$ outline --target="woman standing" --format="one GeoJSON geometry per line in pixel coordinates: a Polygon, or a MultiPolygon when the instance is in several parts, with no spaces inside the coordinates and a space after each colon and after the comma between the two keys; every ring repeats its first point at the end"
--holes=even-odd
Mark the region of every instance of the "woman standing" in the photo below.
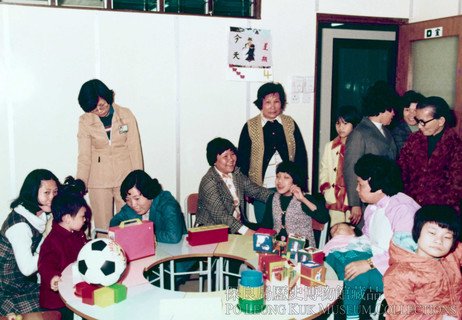
{"type": "Polygon", "coordinates": [[[116,210],[120,211],[125,202],[120,196],[120,186],[124,178],[132,171],[136,169],[143,169],[143,163],[141,146],[137,123],[135,117],[129,109],[121,107],[114,103],[114,92],[107,87],[103,82],[97,79],[86,81],[82,86],[78,98],[79,104],[85,113],[79,118],[78,143],[78,159],[77,178],[83,180],[88,188],[91,207],[96,228],[107,229],[114,212],[114,201],[116,206],[116,210]]]}
{"type": "Polygon", "coordinates": [[[455,120],[448,104],[443,98],[434,96],[425,99],[417,104],[415,120],[419,128],[419,132],[412,134],[407,141],[401,151],[398,162],[401,169],[405,192],[415,199],[421,205],[428,205],[432,204],[452,206],[460,212],[460,204],[462,197],[462,142],[454,129],[455,120]]]}
{"type": "Polygon", "coordinates": [[[39,251],[51,209],[51,202],[58,192],[59,182],[55,175],[46,169],[37,169],[28,174],[21,188],[18,198],[11,203],[11,211],[4,222],[0,232],[0,315],[5,315],[13,312],[18,314],[39,311],[39,286],[35,277],[38,267],[39,251]]]}
{"type": "MultiPolygon", "coordinates": [[[[295,122],[291,117],[282,114],[286,105],[286,96],[282,84],[270,82],[263,85],[259,88],[257,95],[257,100],[253,102],[261,112],[261,113],[247,122],[244,126],[241,133],[239,141],[239,165],[241,172],[249,177],[251,181],[263,187],[275,189],[276,166],[283,161],[291,161],[296,163],[307,177],[308,160],[305,145],[299,129],[295,122]]],[[[255,200],[254,206],[257,223],[262,221],[265,209],[265,204],[255,200]]],[[[307,191],[307,179],[304,179],[303,184],[299,186],[303,191],[307,191]]]]}

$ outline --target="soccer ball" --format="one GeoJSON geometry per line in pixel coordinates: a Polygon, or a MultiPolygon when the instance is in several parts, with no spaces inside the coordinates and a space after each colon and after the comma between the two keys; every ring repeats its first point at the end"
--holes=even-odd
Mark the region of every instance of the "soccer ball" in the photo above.
{"type": "Polygon", "coordinates": [[[122,248],[115,241],[108,239],[103,238],[90,241],[80,250],[77,260],[77,268],[84,281],[91,284],[99,284],[105,286],[109,286],[117,282],[125,269],[127,263],[125,254],[122,248]]]}

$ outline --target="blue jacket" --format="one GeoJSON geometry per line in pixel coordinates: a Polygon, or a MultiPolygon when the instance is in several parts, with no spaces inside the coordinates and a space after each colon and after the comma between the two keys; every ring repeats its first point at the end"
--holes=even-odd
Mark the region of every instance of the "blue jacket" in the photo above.
{"type": "MultiPolygon", "coordinates": [[[[153,199],[149,213],[149,220],[154,223],[154,229],[157,241],[163,243],[178,243],[186,232],[184,217],[179,204],[169,191],[162,191],[158,196],[153,199]]],[[[119,213],[118,213],[110,220],[110,226],[117,226],[124,221],[137,218],[142,218],[134,210],[127,205],[124,205],[119,213]]]]}

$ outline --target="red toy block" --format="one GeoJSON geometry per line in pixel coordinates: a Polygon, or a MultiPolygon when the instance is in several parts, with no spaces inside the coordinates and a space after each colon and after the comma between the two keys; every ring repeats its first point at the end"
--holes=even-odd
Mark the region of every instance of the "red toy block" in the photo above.
{"type": "Polygon", "coordinates": [[[91,287],[95,287],[95,289],[99,288],[102,286],[86,283],[88,282],[79,282],[74,286],[75,290],[74,289],[74,294],[79,297],[82,297],[82,291],[86,288],[91,287]]]}
{"type": "Polygon", "coordinates": [[[94,305],[94,291],[100,288],[101,288],[101,286],[93,285],[89,284],[89,285],[84,287],[81,291],[82,302],[86,304],[93,305],[94,305]]]}
{"type": "Polygon", "coordinates": [[[300,279],[301,277],[300,284],[308,286],[317,286],[325,284],[326,269],[323,265],[317,264],[312,261],[310,261],[301,264],[301,272],[300,279]]]}

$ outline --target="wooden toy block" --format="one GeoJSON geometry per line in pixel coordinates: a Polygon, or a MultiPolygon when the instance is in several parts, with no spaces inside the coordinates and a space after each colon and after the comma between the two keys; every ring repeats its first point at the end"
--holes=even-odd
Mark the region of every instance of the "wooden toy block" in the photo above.
{"type": "Polygon", "coordinates": [[[95,304],[94,299],[94,291],[100,288],[100,286],[91,285],[83,287],[81,293],[82,298],[82,302],[86,304],[93,305],[95,304]]]}
{"type": "Polygon", "coordinates": [[[111,305],[115,303],[114,295],[114,291],[112,288],[108,287],[103,287],[94,291],[94,304],[99,306],[101,307],[105,307],[111,305]]]}
{"type": "Polygon", "coordinates": [[[114,302],[117,303],[118,303],[126,299],[127,295],[127,288],[125,285],[118,283],[114,284],[109,287],[114,290],[114,302]]]}
{"type": "MultiPolygon", "coordinates": [[[[305,261],[314,261],[315,263],[323,265],[325,256],[324,252],[320,249],[318,249],[314,247],[308,247],[298,252],[306,253],[307,256],[305,261]]],[[[303,261],[299,259],[300,262],[305,262],[303,261]]]]}
{"type": "Polygon", "coordinates": [[[304,237],[298,237],[291,235],[289,235],[287,247],[287,252],[290,252],[290,258],[293,259],[296,257],[298,251],[303,249],[305,246],[305,242],[306,242],[304,237]]]}
{"type": "Polygon", "coordinates": [[[312,261],[318,264],[323,265],[325,255],[322,250],[313,247],[309,247],[302,250],[299,250],[297,256],[297,261],[303,263],[308,261],[312,261]]]}
{"type": "Polygon", "coordinates": [[[306,262],[301,264],[300,284],[308,286],[314,286],[325,285],[325,281],[326,269],[323,265],[318,264],[312,261],[306,262]]]}
{"type": "Polygon", "coordinates": [[[190,228],[188,231],[187,242],[192,246],[209,244],[223,242],[228,242],[228,226],[223,224],[219,225],[203,226],[202,227],[190,228]]]}
{"type": "Polygon", "coordinates": [[[267,234],[271,236],[276,236],[277,231],[273,229],[263,228],[258,228],[256,231],[256,233],[265,234],[267,234]]]}
{"type": "Polygon", "coordinates": [[[272,252],[274,247],[274,239],[275,238],[270,235],[261,233],[255,233],[253,236],[253,250],[257,252],[272,252]]]}
{"type": "Polygon", "coordinates": [[[82,293],[85,288],[88,288],[93,287],[96,289],[101,287],[102,286],[86,283],[88,282],[79,282],[74,286],[75,290],[74,289],[74,294],[79,297],[82,297],[82,293]]]}
{"type": "Polygon", "coordinates": [[[276,254],[264,253],[259,253],[258,266],[259,272],[260,270],[263,274],[264,279],[268,279],[269,277],[269,264],[272,262],[277,261],[281,261],[285,260],[285,259],[276,254]]]}

